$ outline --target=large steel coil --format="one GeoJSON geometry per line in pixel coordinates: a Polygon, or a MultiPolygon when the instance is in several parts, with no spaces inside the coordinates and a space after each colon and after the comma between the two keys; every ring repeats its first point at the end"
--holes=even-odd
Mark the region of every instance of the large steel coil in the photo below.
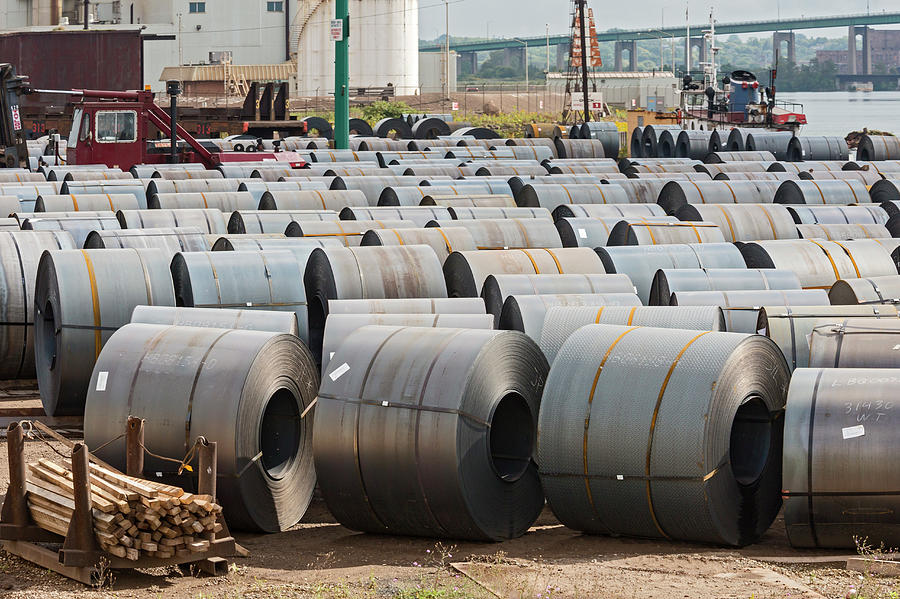
{"type": "Polygon", "coordinates": [[[419,206],[426,197],[435,195],[446,196],[451,196],[475,194],[491,194],[491,189],[489,184],[472,188],[468,186],[462,188],[442,184],[447,182],[442,181],[440,185],[428,186],[413,186],[395,187],[389,186],[382,191],[377,202],[377,206],[419,206]]]}
{"type": "Polygon", "coordinates": [[[794,547],[857,548],[860,540],[873,547],[896,547],[900,541],[896,482],[900,473],[896,464],[897,438],[895,422],[892,418],[900,379],[896,369],[864,368],[798,369],[792,377],[786,409],[783,468],[784,518],[788,539],[794,547]]]}
{"type": "Polygon", "coordinates": [[[542,484],[551,508],[564,525],[583,532],[705,542],[737,547],[758,541],[774,520],[781,506],[781,419],[789,376],[782,354],[770,340],[757,335],[606,325],[589,325],[572,334],[562,346],[548,376],[540,412],[538,458],[542,484]]]}
{"type": "Polygon", "coordinates": [[[22,206],[17,197],[13,196],[6,196],[0,195],[0,216],[6,217],[22,211],[22,206]]]}
{"type": "Polygon", "coordinates": [[[183,180],[206,179],[223,179],[224,175],[220,171],[214,170],[201,170],[189,168],[168,168],[155,171],[150,178],[159,178],[169,180],[183,180]]]}
{"type": "Polygon", "coordinates": [[[487,311],[494,315],[497,325],[505,302],[509,296],[543,295],[598,294],[634,294],[635,288],[628,276],[623,274],[499,274],[487,276],[480,294],[484,300],[487,311]]]}
{"type": "Polygon", "coordinates": [[[726,241],[717,224],[703,221],[682,221],[678,222],[629,219],[623,219],[613,227],[607,244],[611,246],[632,245],[656,245],[698,243],[720,243],[726,241]]]}
{"type": "Polygon", "coordinates": [[[300,337],[296,315],[292,312],[268,310],[209,308],[149,306],[136,306],[132,313],[130,323],[136,323],[207,328],[252,330],[291,334],[300,337]]]}
{"type": "Polygon", "coordinates": [[[366,220],[377,221],[385,220],[398,221],[408,221],[413,223],[418,227],[423,227],[432,220],[448,220],[452,219],[451,213],[447,208],[441,207],[422,206],[380,207],[346,207],[339,212],[341,220],[349,221],[358,220],[362,221],[366,220]]]}
{"type": "Polygon", "coordinates": [[[433,205],[451,208],[515,208],[516,204],[514,198],[510,195],[482,195],[478,194],[458,195],[442,195],[433,193],[423,197],[419,204],[423,206],[433,205]]]}
{"type": "Polygon", "coordinates": [[[451,218],[455,220],[505,219],[525,219],[540,218],[552,220],[552,216],[549,210],[545,208],[539,207],[534,208],[530,207],[449,207],[449,213],[451,218]]]}
{"type": "Polygon", "coordinates": [[[725,130],[714,129],[711,134],[709,142],[709,152],[712,153],[726,150],[729,132],[725,130]]]}
{"type": "Polygon", "coordinates": [[[51,195],[60,194],[60,185],[55,182],[47,182],[43,183],[37,182],[35,183],[21,184],[17,183],[13,184],[0,184],[0,195],[17,197],[20,202],[24,202],[23,207],[28,210],[33,210],[33,206],[39,196],[44,194],[51,195]]]}
{"type": "Polygon", "coordinates": [[[341,344],[357,329],[369,325],[438,328],[478,329],[494,329],[494,319],[490,314],[461,313],[426,314],[422,313],[376,313],[354,314],[332,314],[328,316],[324,332],[321,373],[326,373],[332,356],[336,353],[341,344]]]}
{"type": "Polygon", "coordinates": [[[900,304],[900,275],[888,275],[863,278],[849,278],[836,281],[829,291],[829,298],[832,305],[890,304],[900,304]]]}
{"type": "MultiPolygon", "coordinates": [[[[177,466],[156,457],[185,456],[199,435],[217,443],[217,499],[223,506],[231,528],[275,533],[292,527],[303,516],[310,501],[316,480],[311,449],[311,421],[300,417],[315,398],[318,376],[308,351],[295,335],[259,331],[142,324],[128,324],[115,333],[98,359],[92,378],[85,413],[85,443],[98,448],[124,431],[129,415],[146,420],[144,443],[148,452],[144,463],[145,473],[158,473],[182,486],[193,486],[188,476],[177,477],[177,466]]],[[[98,456],[119,468],[125,468],[125,441],[119,438],[98,451],[98,456]]]]}
{"type": "Polygon", "coordinates": [[[667,214],[674,214],[678,209],[687,204],[771,204],[779,187],[779,182],[759,181],[688,181],[674,180],[665,184],[658,196],[657,203],[664,209],[667,214]]]}
{"type": "Polygon", "coordinates": [[[623,187],[613,184],[608,185],[588,184],[529,184],[524,186],[516,196],[517,205],[523,207],[542,207],[551,211],[563,204],[626,204],[630,201],[623,187]]]}
{"type": "Polygon", "coordinates": [[[490,164],[478,166],[475,171],[474,175],[478,177],[495,177],[502,176],[507,177],[529,175],[543,176],[547,174],[546,169],[540,165],[518,165],[511,163],[490,164]]]}
{"type": "Polygon", "coordinates": [[[869,223],[865,224],[801,224],[795,225],[800,237],[804,239],[823,239],[831,241],[839,241],[861,239],[891,238],[891,234],[885,225],[869,223]]]}
{"type": "Polygon", "coordinates": [[[372,229],[366,232],[361,239],[360,246],[427,245],[433,249],[442,265],[453,251],[470,251],[479,249],[472,234],[465,227],[447,226],[441,227],[394,229],[372,229]]]}
{"type": "Polygon", "coordinates": [[[720,307],[711,306],[558,306],[549,309],[546,313],[539,341],[539,345],[552,366],[561,347],[570,336],[585,325],[600,324],[628,326],[635,326],[704,331],[725,331],[724,315],[720,307]]]}
{"type": "Polygon", "coordinates": [[[795,180],[802,177],[797,173],[779,172],[720,172],[712,179],[718,181],[776,181],[795,180]]]}
{"type": "Polygon", "coordinates": [[[862,161],[872,161],[895,160],[900,159],[900,138],[893,136],[878,136],[865,134],[861,136],[857,150],[857,160],[862,161]]]}
{"type": "Polygon", "coordinates": [[[351,333],[335,353],[319,391],[313,438],[318,483],[329,510],[344,527],[370,532],[493,541],[519,537],[531,526],[544,506],[543,495],[533,459],[539,403],[548,366],[536,344],[519,332],[435,328],[366,326],[351,333]],[[403,508],[398,510],[397,492],[405,497],[403,508]]]}
{"type": "Polygon", "coordinates": [[[756,333],[761,306],[828,306],[827,294],[821,289],[802,290],[790,289],[788,290],[749,290],[727,291],[689,291],[672,293],[669,305],[705,306],[718,306],[722,308],[726,319],[726,330],[741,333],[756,333]]]}
{"type": "MultiPolygon", "coordinates": [[[[511,157],[516,160],[531,160],[541,162],[545,160],[552,159],[556,156],[552,147],[541,146],[537,145],[529,146],[517,146],[506,146],[504,149],[504,155],[508,152],[511,157]]],[[[497,157],[494,153],[487,153],[484,158],[497,157]]]]}
{"type": "Polygon", "coordinates": [[[412,137],[419,139],[435,139],[440,136],[450,135],[450,128],[444,120],[439,118],[423,118],[413,124],[411,129],[412,137]]]}
{"type": "Polygon", "coordinates": [[[683,163],[672,163],[667,162],[659,164],[655,163],[644,164],[646,163],[634,164],[622,171],[630,178],[636,178],[641,177],[652,178],[658,175],[660,176],[656,178],[666,178],[670,179],[679,178],[686,178],[698,174],[697,166],[703,166],[699,163],[695,165],[687,162],[683,163]]]}
{"type": "Polygon", "coordinates": [[[664,306],[669,305],[673,294],[678,293],[698,291],[778,290],[801,289],[800,282],[794,271],[785,270],[764,269],[660,269],[654,276],[650,294],[649,305],[664,306]]]}
{"type": "Polygon", "coordinates": [[[745,147],[746,151],[767,151],[772,153],[778,161],[789,160],[789,149],[791,140],[795,137],[791,131],[766,131],[754,130],[746,136],[745,147]]]}
{"type": "Polygon", "coordinates": [[[756,161],[739,161],[737,162],[730,162],[718,164],[710,163],[694,165],[694,169],[698,172],[705,173],[714,178],[723,173],[754,173],[754,174],[766,172],[773,162],[766,161],[762,162],[756,161]]]}
{"type": "Polygon", "coordinates": [[[386,150],[390,151],[395,150],[407,150],[409,146],[409,142],[401,139],[394,139],[374,137],[368,137],[356,136],[350,138],[350,149],[359,152],[372,152],[386,150]]]}
{"type": "Polygon", "coordinates": [[[238,191],[241,181],[236,179],[208,179],[178,180],[154,179],[148,182],[146,189],[146,195],[145,199],[161,193],[171,193],[224,192],[238,191]]]}
{"type": "Polygon", "coordinates": [[[757,325],[757,331],[773,340],[781,349],[792,371],[797,368],[809,367],[809,336],[820,321],[824,319],[840,319],[848,318],[869,320],[881,318],[898,319],[898,312],[895,306],[872,305],[862,306],[832,306],[767,306],[760,309],[757,325]]]}
{"type": "Polygon", "coordinates": [[[270,234],[252,235],[248,234],[228,235],[216,235],[206,235],[207,241],[211,244],[210,251],[242,251],[271,250],[319,247],[342,247],[343,243],[335,238],[324,237],[320,238],[307,238],[293,237],[289,238],[278,234],[270,234]]]}
{"type": "MultiPolygon", "coordinates": [[[[107,195],[129,194],[136,197],[141,209],[146,209],[148,195],[145,191],[145,187],[143,181],[136,181],[132,183],[128,181],[87,181],[77,182],[67,181],[60,186],[58,191],[50,191],[42,190],[39,195],[107,195]]],[[[4,194],[9,193],[4,190],[4,194]]]]}
{"type": "MultiPolygon", "coordinates": [[[[399,176],[394,176],[337,176],[332,182],[330,189],[335,190],[358,190],[363,192],[369,205],[373,206],[378,205],[379,198],[386,187],[422,186],[423,177],[399,176]]],[[[442,181],[449,184],[451,179],[447,178],[442,181]]],[[[440,177],[430,177],[430,179],[440,179],[440,177]]]]}
{"type": "Polygon", "coordinates": [[[884,179],[874,183],[869,190],[871,201],[879,204],[892,215],[897,212],[897,202],[900,202],[900,179],[884,179]]]}
{"type": "Polygon", "coordinates": [[[650,124],[643,128],[641,143],[642,143],[642,156],[646,158],[663,157],[672,157],[670,156],[662,156],[659,152],[658,147],[661,133],[667,130],[672,132],[679,133],[684,129],[679,125],[650,124]]]}
{"type": "Polygon", "coordinates": [[[683,221],[702,221],[716,223],[727,241],[736,242],[775,239],[796,239],[800,237],[792,218],[786,207],[778,204],[727,204],[693,205],[688,204],[681,207],[674,214],[683,221]]]}
{"type": "Polygon", "coordinates": [[[317,150],[310,153],[311,162],[378,162],[377,156],[377,152],[373,151],[369,152],[361,152],[350,150],[317,150]]]}
{"type": "Polygon", "coordinates": [[[414,176],[427,177],[435,175],[445,175],[455,179],[459,179],[473,173],[467,171],[467,167],[462,166],[436,165],[419,164],[411,165],[404,162],[403,164],[389,167],[391,169],[400,174],[408,176],[414,176]]]}
{"type": "Polygon", "coordinates": [[[287,237],[321,238],[325,237],[338,239],[343,245],[348,247],[360,245],[363,236],[369,229],[384,229],[417,228],[415,222],[399,220],[340,220],[336,221],[291,221],[284,231],[287,237]]]}
{"type": "Polygon", "coordinates": [[[329,301],[341,299],[434,298],[447,297],[447,290],[438,256],[431,247],[423,245],[398,246],[374,246],[343,248],[320,248],[313,251],[309,259],[303,280],[309,304],[309,346],[318,363],[321,359],[322,337],[329,310],[329,301]]]}
{"type": "Polygon", "coordinates": [[[832,318],[819,320],[810,332],[809,343],[809,367],[817,368],[900,368],[900,353],[895,349],[900,343],[900,319],[878,319],[832,318]]]}
{"type": "Polygon", "coordinates": [[[720,164],[734,162],[750,161],[755,162],[774,162],[776,159],[773,153],[768,151],[733,151],[731,152],[719,151],[708,153],[701,157],[705,163],[712,164],[720,164]]]}
{"type": "Polygon", "coordinates": [[[618,128],[615,122],[597,121],[589,121],[581,125],[580,136],[581,139],[592,139],[600,141],[603,146],[605,156],[618,157],[620,150],[620,138],[618,128]]]}
{"type": "Polygon", "coordinates": [[[829,241],[805,239],[801,240],[773,240],[742,244],[740,249],[748,268],[774,268],[792,270],[797,274],[804,288],[829,289],[836,281],[846,278],[861,278],[897,274],[897,269],[889,251],[875,240],[829,241]]]}
{"type": "Polygon", "coordinates": [[[676,151],[677,141],[683,131],[672,131],[666,130],[661,132],[658,137],[657,150],[657,156],[661,158],[671,158],[676,157],[676,151]]]}
{"type": "Polygon", "coordinates": [[[774,202],[784,204],[833,204],[846,205],[871,202],[871,199],[864,184],[857,180],[790,180],[782,182],[775,195],[774,202]]]}
{"type": "MultiPolygon", "coordinates": [[[[557,138],[553,140],[556,147],[556,156],[561,159],[572,158],[607,158],[602,141],[594,139],[567,139],[557,138]]],[[[612,155],[613,159],[618,155],[612,155]]]]}
{"type": "Polygon", "coordinates": [[[600,259],[591,248],[564,248],[562,249],[524,249],[500,250],[456,251],[451,254],[444,263],[443,271],[446,281],[446,287],[450,297],[475,297],[479,295],[485,280],[489,275],[512,274],[602,274],[606,272],[600,259]]]}
{"type": "MultiPolygon", "coordinates": [[[[47,165],[41,168],[48,181],[59,181],[65,179],[66,175],[73,172],[84,173],[89,175],[88,179],[81,178],[77,180],[93,180],[118,179],[113,175],[122,173],[121,169],[117,168],[113,168],[103,165],[98,164],[96,165],[47,165]]],[[[130,172],[125,175],[130,179],[134,179],[133,175],[130,172]]]]}
{"type": "Polygon", "coordinates": [[[557,221],[568,218],[638,218],[665,217],[665,213],[661,206],[654,204],[563,204],[554,209],[552,216],[557,221]]]}
{"type": "Polygon", "coordinates": [[[895,215],[890,217],[884,226],[892,237],[900,237],[900,215],[895,215]]]}
{"type": "MultiPolygon", "coordinates": [[[[727,135],[726,146],[720,149],[732,152],[742,152],[746,150],[746,142],[748,135],[754,131],[754,129],[748,128],[732,128],[727,135]]],[[[725,135],[724,131],[719,135],[725,135]]]]}
{"type": "Polygon", "coordinates": [[[426,227],[439,227],[443,228],[460,227],[468,230],[476,243],[476,248],[481,250],[496,249],[563,248],[558,231],[550,218],[501,218],[499,219],[475,219],[430,221],[426,227]]]}
{"type": "Polygon", "coordinates": [[[694,160],[702,160],[708,155],[710,142],[713,132],[701,130],[686,130],[679,133],[675,140],[674,157],[687,158],[694,160]]]}
{"type": "Polygon", "coordinates": [[[36,377],[35,366],[34,337],[35,284],[39,261],[44,250],[76,249],[75,242],[69,233],[62,231],[35,232],[3,231],[0,235],[0,259],[2,294],[3,300],[0,306],[2,317],[0,324],[0,379],[30,379],[36,377]]]}
{"type": "Polygon", "coordinates": [[[55,217],[43,218],[44,217],[27,218],[21,222],[21,230],[46,231],[63,231],[68,233],[72,236],[77,248],[82,248],[90,232],[97,230],[117,230],[121,228],[119,223],[113,214],[106,216],[83,217],[77,216],[55,217]]]}
{"type": "Polygon", "coordinates": [[[337,212],[329,210],[250,210],[246,211],[234,211],[228,219],[228,234],[282,234],[290,222],[297,221],[336,221],[340,219],[337,212]]]}
{"type": "Polygon", "coordinates": [[[324,210],[339,211],[345,207],[367,207],[369,204],[364,194],[357,190],[271,190],[263,193],[259,201],[259,210],[324,210]]]}
{"type": "Polygon", "coordinates": [[[614,183],[624,190],[629,203],[648,204],[656,204],[660,193],[663,188],[669,181],[660,179],[628,179],[626,180],[618,180],[614,183]]]}
{"type": "Polygon", "coordinates": [[[655,273],[661,269],[690,269],[707,268],[746,269],[746,265],[740,251],[732,243],[718,244],[671,244],[652,246],[639,246],[599,247],[595,250],[604,265],[605,272],[627,274],[634,284],[643,304],[649,303],[650,291],[655,273]]]}
{"type": "Polygon", "coordinates": [[[135,178],[150,179],[154,172],[160,171],[169,168],[192,168],[198,170],[204,170],[206,167],[201,163],[191,163],[171,164],[164,163],[160,164],[137,164],[132,166],[129,171],[135,178]]]}
{"type": "Polygon", "coordinates": [[[195,227],[109,230],[92,231],[87,237],[83,245],[84,249],[123,248],[160,248],[170,257],[179,252],[185,252],[208,251],[210,245],[204,233],[195,227]]]}
{"type": "Polygon", "coordinates": [[[89,211],[110,211],[114,212],[121,209],[141,209],[137,198],[132,194],[122,194],[94,194],[42,195],[37,198],[34,208],[34,212],[66,212],[89,211]]]}
{"type": "Polygon", "coordinates": [[[795,224],[885,224],[889,218],[888,214],[882,207],[871,204],[846,206],[827,205],[823,206],[803,205],[786,206],[795,224]]]}
{"type": "Polygon", "coordinates": [[[42,402],[46,415],[79,416],[83,413],[90,373],[103,346],[115,330],[129,322],[132,310],[138,305],[175,305],[168,255],[161,248],[143,249],[61,250],[46,251],[41,257],[37,271],[34,295],[35,307],[35,365],[42,402]]]}
{"type": "Polygon", "coordinates": [[[192,226],[196,227],[207,233],[225,234],[227,230],[225,217],[219,209],[190,209],[168,210],[154,209],[156,210],[120,210],[115,214],[122,229],[158,228],[169,227],[174,228],[192,226]]]}
{"type": "Polygon", "coordinates": [[[845,161],[849,160],[849,149],[844,138],[837,136],[803,136],[791,138],[788,147],[787,160],[794,162],[809,161],[814,160],[818,161],[825,160],[845,161]]]}
{"type": "Polygon", "coordinates": [[[632,158],[640,158],[644,157],[643,144],[643,127],[635,127],[632,131],[630,138],[629,149],[629,156],[632,158]]]}
{"type": "Polygon", "coordinates": [[[217,209],[227,213],[237,210],[257,210],[258,203],[250,192],[208,192],[186,193],[156,194],[149,199],[148,204],[149,209],[165,209],[169,210],[182,209],[217,209]]]}
{"type": "Polygon", "coordinates": [[[814,180],[828,180],[832,179],[841,180],[847,180],[849,179],[861,181],[866,187],[870,187],[876,183],[883,180],[880,174],[870,171],[857,170],[851,171],[802,171],[798,173],[799,179],[814,180]]]}
{"type": "MultiPolygon", "coordinates": [[[[562,242],[563,247],[584,247],[595,248],[607,245],[611,231],[622,220],[620,216],[610,218],[564,218],[557,220],[555,224],[562,242]]],[[[659,217],[646,217],[641,220],[652,221],[679,222],[674,217],[663,216],[659,217]]]]}
{"type": "Polygon", "coordinates": [[[501,311],[497,328],[504,330],[515,330],[523,332],[537,342],[541,337],[547,310],[557,306],[617,306],[638,307],[642,305],[639,297],[632,293],[614,293],[598,294],[582,293],[575,294],[512,295],[506,298],[501,311]]]}
{"type": "Polygon", "coordinates": [[[484,302],[481,298],[442,298],[404,298],[328,300],[329,316],[333,314],[486,314],[484,302]]]}

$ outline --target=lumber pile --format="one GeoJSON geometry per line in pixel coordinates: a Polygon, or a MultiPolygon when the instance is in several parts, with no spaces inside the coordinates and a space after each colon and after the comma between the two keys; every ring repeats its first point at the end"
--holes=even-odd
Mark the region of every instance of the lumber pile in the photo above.
{"type": "MultiPolygon", "coordinates": [[[[187,493],[180,488],[128,476],[112,469],[90,462],[91,504],[95,536],[101,548],[112,555],[134,561],[142,557],[166,558],[183,557],[208,550],[210,542],[223,527],[217,520],[222,508],[210,496],[187,493]]],[[[69,460],[63,460],[61,464],[45,459],[27,465],[26,500],[33,520],[40,528],[65,536],[75,509],[73,476],[69,460]]]]}

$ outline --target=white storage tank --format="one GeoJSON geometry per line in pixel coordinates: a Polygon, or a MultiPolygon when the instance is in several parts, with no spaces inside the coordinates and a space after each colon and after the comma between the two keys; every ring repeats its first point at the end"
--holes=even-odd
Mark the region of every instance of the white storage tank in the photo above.
{"type": "MultiPolygon", "coordinates": [[[[352,88],[383,88],[391,84],[396,95],[411,95],[416,93],[418,82],[418,0],[349,0],[350,18],[350,78],[351,96],[356,95],[352,88]]],[[[334,93],[334,44],[330,37],[330,23],[335,14],[335,0],[300,0],[292,29],[295,34],[298,70],[297,83],[299,96],[323,96],[334,93]]]]}

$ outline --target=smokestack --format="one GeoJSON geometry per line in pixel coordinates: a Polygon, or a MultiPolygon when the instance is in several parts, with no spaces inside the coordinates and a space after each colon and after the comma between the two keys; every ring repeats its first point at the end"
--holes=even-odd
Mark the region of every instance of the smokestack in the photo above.
{"type": "Polygon", "coordinates": [[[89,27],[89,12],[90,0],[84,0],[83,21],[83,29],[88,31],[89,27]]]}

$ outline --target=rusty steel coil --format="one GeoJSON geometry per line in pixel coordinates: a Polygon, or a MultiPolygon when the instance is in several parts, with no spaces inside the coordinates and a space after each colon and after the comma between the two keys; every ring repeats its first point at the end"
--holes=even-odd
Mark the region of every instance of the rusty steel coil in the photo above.
{"type": "Polygon", "coordinates": [[[809,368],[900,368],[900,353],[895,349],[900,343],[900,319],[857,319],[849,317],[821,319],[812,327],[809,339],[809,368]]]}
{"type": "Polygon", "coordinates": [[[606,272],[600,259],[591,248],[564,248],[562,249],[533,249],[454,251],[444,263],[443,269],[447,291],[451,297],[475,297],[479,295],[485,280],[489,275],[510,274],[602,274],[606,272]]]}
{"type": "Polygon", "coordinates": [[[888,213],[880,206],[872,204],[847,206],[839,205],[814,206],[802,205],[786,206],[796,224],[885,224],[889,217],[888,213]]]}
{"type": "Polygon", "coordinates": [[[675,222],[632,219],[624,219],[615,225],[610,233],[607,245],[613,246],[636,245],[657,245],[699,243],[720,243],[726,241],[717,224],[703,221],[687,221],[675,222]]]}
{"type": "Polygon", "coordinates": [[[398,246],[372,246],[345,248],[318,248],[311,253],[303,279],[309,304],[309,346],[317,362],[321,362],[322,338],[331,300],[406,298],[436,298],[447,297],[447,290],[440,263],[435,252],[431,247],[423,245],[398,246]]]}
{"type": "Polygon", "coordinates": [[[674,180],[667,183],[660,191],[657,202],[664,209],[667,214],[673,214],[680,208],[686,205],[721,204],[731,205],[736,204],[771,204],[779,186],[778,182],[748,180],[744,181],[686,181],[674,180]]]}
{"type": "Polygon", "coordinates": [[[523,332],[537,342],[541,337],[547,310],[557,306],[611,306],[638,307],[642,305],[638,296],[632,293],[619,293],[591,294],[584,293],[576,294],[511,295],[504,302],[497,328],[504,330],[515,330],[523,332]]]}
{"type": "Polygon", "coordinates": [[[731,332],[746,333],[756,333],[761,306],[828,306],[827,294],[821,289],[807,289],[803,290],[791,289],[788,290],[748,290],[726,291],[688,291],[672,293],[669,305],[705,306],[718,306],[722,308],[726,319],[726,330],[731,332]]]}
{"type": "Polygon", "coordinates": [[[626,218],[666,217],[665,212],[658,204],[613,204],[609,205],[599,204],[566,204],[558,206],[551,215],[557,221],[567,218],[613,218],[617,219],[626,218]]]}
{"type": "Polygon", "coordinates": [[[113,214],[104,216],[81,216],[49,217],[45,218],[40,216],[27,218],[20,223],[22,230],[45,231],[65,231],[72,236],[77,248],[83,247],[87,237],[91,231],[100,230],[117,230],[121,228],[119,222],[113,214]]]}
{"type": "Polygon", "coordinates": [[[376,229],[418,228],[414,222],[401,220],[339,220],[337,221],[293,221],[286,227],[284,232],[287,237],[299,237],[315,239],[322,238],[335,238],[347,247],[360,245],[363,236],[368,230],[376,229]]]}
{"type": "Polygon", "coordinates": [[[873,277],[840,279],[834,283],[829,292],[829,298],[832,305],[892,304],[900,304],[900,275],[887,275],[873,277]]]}
{"type": "Polygon", "coordinates": [[[397,229],[370,229],[363,236],[359,246],[427,245],[434,250],[442,265],[453,251],[470,251],[478,249],[476,242],[471,233],[463,227],[447,226],[449,227],[440,227],[397,229]]]}
{"type": "Polygon", "coordinates": [[[124,193],[120,194],[80,194],[58,195],[42,195],[37,198],[34,208],[34,212],[68,212],[91,211],[109,211],[114,212],[121,209],[133,210],[142,208],[137,198],[133,194],[124,193]]]}
{"type": "Polygon", "coordinates": [[[770,269],[661,269],[656,272],[651,287],[649,305],[668,306],[674,293],[698,291],[778,290],[801,289],[799,278],[793,271],[770,269]]]}
{"type": "Polygon", "coordinates": [[[454,227],[465,228],[470,232],[476,244],[476,249],[517,249],[562,248],[562,243],[556,228],[552,220],[548,218],[501,218],[492,219],[435,220],[428,223],[427,228],[438,227],[445,228],[454,227]]]}
{"type": "Polygon", "coordinates": [[[132,313],[130,322],[147,324],[209,328],[252,330],[291,334],[299,337],[299,330],[296,315],[292,312],[268,310],[211,308],[152,306],[136,306],[132,313]]]}
{"type": "MultiPolygon", "coordinates": [[[[623,217],[613,217],[611,218],[564,218],[557,220],[555,224],[564,247],[586,247],[595,248],[607,245],[611,231],[621,221],[623,217]]],[[[678,222],[675,217],[665,216],[647,217],[640,219],[647,221],[678,222]]]]}
{"type": "Polygon", "coordinates": [[[871,239],[890,238],[891,234],[884,224],[862,223],[852,224],[801,224],[795,225],[800,237],[804,239],[822,239],[830,241],[840,241],[860,239],[871,239]]]}
{"type": "Polygon", "coordinates": [[[875,240],[831,241],[804,239],[800,240],[773,240],[742,244],[740,250],[749,268],[774,268],[792,270],[798,275],[804,288],[816,288],[829,289],[836,281],[846,278],[862,278],[897,274],[897,268],[888,250],[875,240]]]}
{"type": "Polygon", "coordinates": [[[436,193],[432,193],[423,197],[418,205],[425,206],[433,205],[451,208],[512,208],[516,207],[514,198],[510,195],[493,195],[489,194],[485,195],[478,194],[456,195],[441,195],[436,193]]]}
{"type": "Polygon", "coordinates": [[[707,164],[722,164],[726,163],[750,161],[755,162],[776,162],[775,155],[769,151],[714,151],[706,154],[700,158],[707,164]]]}
{"type": "Polygon", "coordinates": [[[741,253],[735,245],[728,243],[718,244],[672,244],[653,246],[634,246],[598,247],[596,251],[607,273],[626,273],[635,285],[638,294],[644,304],[649,303],[650,291],[655,273],[661,269],[687,269],[712,268],[743,269],[747,268],[741,253]]]}
{"type": "Polygon", "coordinates": [[[697,205],[687,204],[678,209],[674,214],[683,221],[703,221],[717,224],[727,241],[736,242],[775,239],[799,239],[799,233],[788,209],[781,204],[723,204],[697,205]]]}
{"type": "Polygon", "coordinates": [[[210,250],[210,244],[205,235],[201,230],[195,227],[136,229],[93,231],[88,235],[83,245],[84,249],[123,248],[160,248],[170,257],[179,252],[187,252],[206,251],[210,250]]]}
{"type": "Polygon", "coordinates": [[[314,221],[334,221],[339,220],[339,213],[329,210],[250,210],[246,211],[234,211],[228,219],[228,234],[270,234],[275,233],[282,234],[290,222],[314,221]]]}
{"type": "Polygon", "coordinates": [[[896,393],[900,379],[897,369],[868,368],[804,369],[795,370],[791,381],[786,410],[783,467],[784,520],[789,542],[795,547],[857,548],[860,540],[872,547],[895,547],[900,541],[900,526],[897,521],[897,470],[895,463],[897,436],[893,418],[896,407],[896,393]]]}
{"type": "Polygon", "coordinates": [[[636,326],[704,331],[725,331],[724,315],[721,308],[712,306],[557,306],[551,308],[546,312],[539,340],[539,345],[551,365],[565,342],[571,335],[584,326],[592,324],[601,324],[627,326],[636,326]]]}
{"type": "Polygon", "coordinates": [[[518,537],[526,532],[542,510],[544,501],[533,457],[539,404],[548,365],[536,344],[519,332],[460,329],[366,326],[351,333],[335,352],[320,388],[314,421],[313,446],[319,487],[330,511],[341,524],[351,529],[369,532],[494,541],[518,537]],[[407,498],[399,510],[395,495],[399,492],[407,498]]]}
{"type": "Polygon", "coordinates": [[[142,249],[52,250],[43,254],[38,265],[35,288],[35,364],[42,403],[47,415],[80,416],[83,412],[90,373],[101,350],[114,331],[128,322],[135,305],[157,305],[174,306],[175,302],[168,254],[159,248],[142,249]]]}
{"type": "Polygon", "coordinates": [[[542,207],[552,211],[560,205],[569,204],[626,204],[630,203],[629,197],[621,186],[614,184],[605,185],[599,184],[527,184],[516,195],[516,202],[519,207],[542,207]]]}
{"type": "Polygon", "coordinates": [[[155,209],[153,210],[120,210],[115,214],[122,228],[130,229],[195,226],[208,233],[224,234],[228,231],[224,214],[219,209],[187,209],[169,210],[155,209]]]}
{"type": "Polygon", "coordinates": [[[861,181],[855,180],[789,180],[781,183],[774,197],[774,202],[784,204],[820,204],[845,205],[863,203],[869,203],[871,199],[865,185],[861,181]]]}
{"type": "Polygon", "coordinates": [[[547,379],[540,412],[537,460],[550,507],[563,524],[578,531],[742,546],[755,542],[768,530],[781,508],[781,422],[790,374],[779,349],[766,337],[720,332],[592,324],[573,333],[560,348],[547,379]]]}
{"type": "Polygon", "coordinates": [[[481,296],[484,300],[487,311],[495,316],[495,321],[498,325],[503,305],[509,296],[541,295],[606,294],[634,294],[635,288],[627,275],[619,274],[498,274],[488,276],[482,287],[481,296]]]}
{"type": "Polygon", "coordinates": [[[117,438],[131,415],[145,420],[145,472],[182,486],[193,487],[190,473],[179,475],[180,467],[155,456],[185,456],[199,436],[217,442],[217,501],[223,505],[229,527],[260,532],[281,532],[296,524],[307,510],[315,485],[310,420],[299,417],[314,400],[319,377],[308,351],[295,335],[262,331],[128,323],[111,337],[92,374],[85,414],[85,441],[94,448],[115,439],[96,453],[117,468],[125,468],[125,441],[117,438]]]}
{"type": "Polygon", "coordinates": [[[257,210],[258,203],[250,192],[231,192],[164,193],[151,196],[148,202],[148,208],[172,210],[181,209],[217,209],[227,213],[237,210],[257,210]]]}
{"type": "Polygon", "coordinates": [[[441,219],[449,220],[453,217],[447,208],[434,206],[403,206],[401,207],[346,207],[340,211],[340,220],[366,220],[375,221],[388,220],[413,222],[418,227],[424,227],[429,221],[441,219]]]}
{"type": "Polygon", "coordinates": [[[364,194],[357,190],[314,190],[273,190],[264,192],[259,201],[259,210],[328,210],[338,212],[345,207],[365,207],[369,205],[364,194]]]}

